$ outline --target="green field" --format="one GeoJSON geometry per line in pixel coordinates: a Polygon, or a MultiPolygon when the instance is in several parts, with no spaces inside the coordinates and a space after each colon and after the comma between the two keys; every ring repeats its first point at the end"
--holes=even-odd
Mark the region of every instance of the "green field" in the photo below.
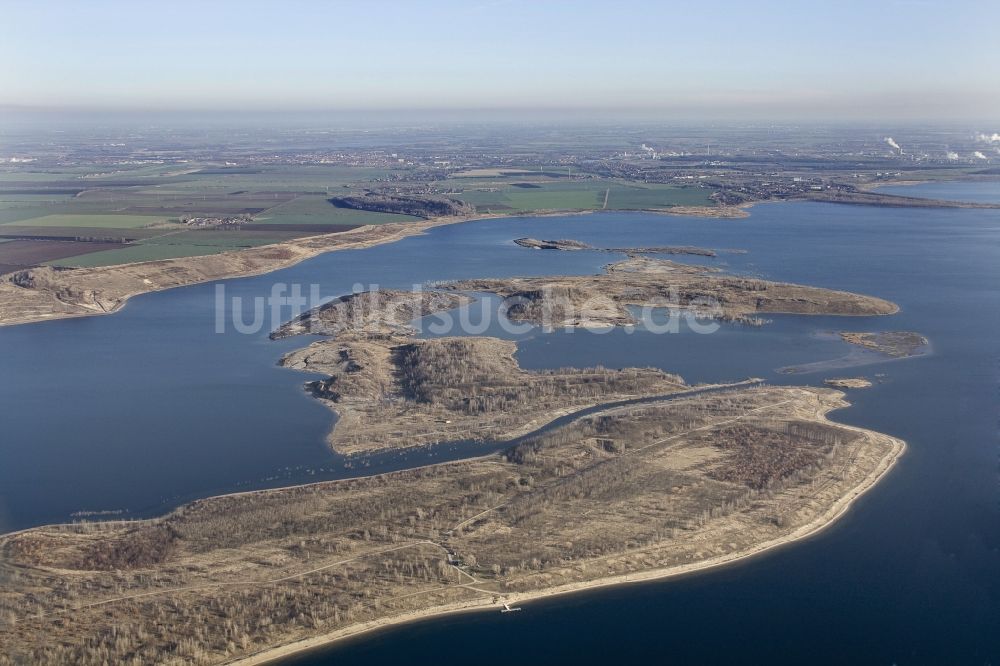
{"type": "Polygon", "coordinates": [[[533,187],[517,186],[518,181],[463,182],[464,189],[457,197],[475,205],[481,212],[523,212],[543,210],[595,210],[604,208],[607,193],[607,210],[663,209],[675,206],[708,206],[713,204],[709,196],[713,190],[705,188],[654,184],[646,185],[634,185],[605,180],[581,180],[577,181],[523,181],[533,187]]]}
{"type": "Polygon", "coordinates": [[[194,256],[199,256],[219,253],[223,249],[218,247],[202,245],[168,245],[142,244],[126,246],[121,249],[107,250],[51,261],[47,265],[69,267],[93,267],[194,256]]]}
{"type": "Polygon", "coordinates": [[[580,183],[555,181],[551,182],[532,183],[538,186],[530,188],[518,187],[508,182],[477,183],[466,188],[457,197],[476,206],[478,210],[500,212],[508,210],[518,212],[542,210],[596,209],[603,203],[603,190],[600,190],[600,201],[598,200],[599,188],[592,182],[580,183]]]}
{"type": "Polygon", "coordinates": [[[383,178],[391,174],[392,170],[338,165],[286,165],[282,166],[262,166],[249,169],[206,167],[202,170],[162,179],[160,185],[178,193],[211,193],[224,194],[238,191],[253,192],[276,192],[325,194],[348,185],[365,184],[376,178],[383,178]]]}
{"type": "Polygon", "coordinates": [[[302,232],[289,232],[271,231],[263,232],[241,231],[205,230],[188,230],[181,232],[167,234],[139,241],[143,245],[178,246],[198,246],[219,248],[225,250],[252,247],[288,241],[302,236],[302,232]]]}
{"type": "Polygon", "coordinates": [[[0,184],[11,184],[22,185],[34,183],[41,184],[60,182],[77,178],[88,171],[84,168],[69,168],[64,171],[49,171],[35,170],[28,168],[5,168],[0,170],[0,184]]]}
{"type": "MultiPolygon", "coordinates": [[[[59,266],[94,266],[202,255],[281,242],[306,235],[314,225],[361,225],[416,221],[415,217],[338,208],[329,203],[330,196],[357,191],[375,180],[406,172],[402,170],[315,164],[230,167],[207,164],[149,164],[142,166],[114,164],[100,167],[73,167],[62,170],[0,169],[0,225],[10,225],[11,235],[48,237],[134,240],[133,244],[51,261],[59,266]],[[251,214],[254,220],[241,231],[188,228],[175,222],[184,216],[224,217],[251,214]],[[254,232],[254,225],[289,225],[289,231],[266,229],[254,232]]],[[[448,180],[448,185],[462,192],[456,196],[475,205],[482,212],[517,214],[538,211],[655,209],[683,205],[711,205],[708,188],[642,185],[609,179],[579,177],[569,179],[569,169],[561,167],[539,171],[507,167],[500,169],[473,169],[448,180]]]]}
{"type": "Polygon", "coordinates": [[[11,235],[70,238],[132,239],[138,242],[118,248],[51,260],[53,266],[97,266],[209,254],[282,242],[314,233],[301,228],[256,230],[247,227],[240,231],[188,228],[175,222],[183,217],[224,217],[251,214],[259,224],[304,225],[358,225],[413,221],[413,217],[337,208],[328,202],[328,197],[392,174],[394,170],[333,165],[293,165],[249,167],[224,167],[202,164],[153,164],[138,166],[122,164],[97,167],[74,167],[56,170],[33,170],[28,167],[0,169],[0,225],[10,225],[11,235]]]}
{"type": "Polygon", "coordinates": [[[71,240],[78,237],[89,238],[102,238],[118,240],[125,238],[132,240],[140,240],[171,233],[171,228],[138,228],[122,229],[72,226],[64,227],[47,227],[25,226],[18,224],[5,224],[0,226],[0,236],[14,236],[19,237],[42,236],[48,238],[63,238],[71,240]]]}
{"type": "Polygon", "coordinates": [[[302,195],[286,203],[280,204],[256,216],[254,221],[258,223],[275,224],[337,224],[358,225],[416,221],[415,217],[395,214],[361,211],[333,206],[325,195],[302,195]]]}
{"type": "Polygon", "coordinates": [[[685,187],[656,184],[641,185],[611,185],[608,200],[608,209],[622,210],[666,208],[676,206],[711,206],[715,204],[709,197],[714,190],[695,186],[685,187]]]}
{"type": "Polygon", "coordinates": [[[50,204],[66,203],[73,198],[73,195],[52,193],[46,194],[16,194],[0,192],[0,208],[34,206],[50,204]]]}
{"type": "Polygon", "coordinates": [[[111,214],[100,215],[90,214],[54,214],[33,218],[19,220],[20,225],[35,227],[83,227],[113,229],[140,228],[167,222],[167,217],[111,214]]]}
{"type": "MultiPolygon", "coordinates": [[[[0,225],[10,225],[11,235],[47,237],[134,240],[132,244],[68,258],[51,259],[55,266],[95,266],[202,255],[281,242],[306,235],[314,225],[362,225],[416,221],[416,217],[339,208],[329,203],[330,196],[358,191],[376,180],[396,174],[399,170],[327,165],[300,165],[237,167],[197,164],[152,164],[143,166],[109,165],[104,170],[73,168],[62,171],[0,170],[0,225]],[[224,217],[251,214],[254,220],[240,231],[188,228],[176,222],[183,217],[224,217]],[[289,231],[270,229],[254,230],[254,225],[288,225],[289,231]]],[[[569,177],[569,168],[549,171],[472,169],[464,177],[450,178],[445,186],[461,192],[455,196],[475,205],[480,211],[513,214],[542,211],[660,209],[676,206],[711,206],[708,188],[637,184],[605,178],[569,177]]]]}
{"type": "Polygon", "coordinates": [[[46,263],[56,266],[89,267],[144,261],[206,255],[227,251],[244,249],[288,241],[302,236],[302,232],[291,232],[269,231],[265,232],[204,229],[192,229],[167,233],[124,246],[120,249],[107,250],[55,260],[46,263]]]}

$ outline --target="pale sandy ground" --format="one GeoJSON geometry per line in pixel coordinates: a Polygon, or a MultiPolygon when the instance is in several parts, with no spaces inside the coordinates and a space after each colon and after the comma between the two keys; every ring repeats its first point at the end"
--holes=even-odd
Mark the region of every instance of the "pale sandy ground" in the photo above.
{"type": "Polygon", "coordinates": [[[825,384],[832,387],[842,389],[859,389],[868,388],[873,385],[871,381],[862,377],[858,377],[856,378],[833,378],[824,380],[825,384]]]}
{"type": "MultiPolygon", "coordinates": [[[[905,442],[897,438],[837,423],[839,427],[847,428],[891,443],[891,449],[880,461],[876,468],[848,493],[811,521],[782,537],[758,544],[749,549],[688,564],[623,575],[619,575],[528,592],[499,595],[504,602],[512,606],[533,600],[574,593],[590,589],[660,580],[725,565],[769,551],[818,534],[846,513],[855,501],[874,486],[893,466],[905,450],[905,442]]],[[[307,650],[385,628],[437,616],[459,613],[491,610],[496,613],[501,606],[493,603],[492,597],[484,597],[480,599],[450,604],[378,619],[274,648],[228,663],[248,666],[265,663],[307,650]]],[[[530,608],[525,608],[523,612],[530,612],[530,608]]]]}

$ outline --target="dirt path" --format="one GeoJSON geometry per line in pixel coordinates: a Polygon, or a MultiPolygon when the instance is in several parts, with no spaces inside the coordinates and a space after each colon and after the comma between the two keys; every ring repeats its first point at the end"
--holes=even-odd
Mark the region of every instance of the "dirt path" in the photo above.
{"type": "MultiPolygon", "coordinates": [[[[37,616],[44,617],[60,615],[66,612],[98,607],[115,603],[160,595],[204,590],[224,587],[239,586],[271,585],[295,579],[369,557],[423,545],[431,545],[448,552],[446,548],[432,541],[423,540],[361,554],[354,557],[340,560],[307,570],[272,579],[256,580],[221,581],[162,589],[129,595],[125,595],[79,605],[37,616]]],[[[480,582],[472,576],[472,583],[480,582]]],[[[454,567],[462,573],[466,572],[454,567]]]]}
{"type": "MultiPolygon", "coordinates": [[[[491,599],[479,598],[447,604],[421,611],[413,611],[348,627],[323,635],[291,642],[285,645],[264,650],[254,655],[228,662],[242,666],[254,666],[379,629],[443,615],[494,609],[497,596],[511,604],[569,594],[587,590],[666,579],[721,566],[759,555],[820,533],[850,509],[856,500],[875,486],[905,451],[905,443],[897,438],[848,426],[844,427],[888,441],[893,445],[872,472],[834,504],[807,523],[787,534],[744,550],[696,562],[629,574],[621,574],[578,583],[573,583],[521,593],[505,594],[496,593],[491,599]]],[[[657,545],[629,552],[635,554],[655,550],[657,545]]],[[[622,557],[621,552],[599,559],[622,557]]],[[[460,586],[475,590],[470,586],[460,586]]]]}
{"type": "MultiPolygon", "coordinates": [[[[627,451],[620,457],[627,457],[656,446],[684,437],[693,433],[732,424],[761,411],[770,409],[794,402],[793,400],[784,400],[775,403],[754,408],[739,416],[718,422],[711,423],[684,431],[655,441],[638,448],[627,451]]],[[[507,501],[485,510],[463,521],[451,528],[451,532],[460,530],[484,516],[507,505],[510,501],[507,501]]],[[[570,480],[591,468],[583,468],[561,480],[558,485],[569,482],[570,480]]],[[[617,407],[609,410],[590,413],[589,416],[609,413],[622,408],[617,407]]],[[[678,394],[679,397],[686,394],[678,394]]]]}

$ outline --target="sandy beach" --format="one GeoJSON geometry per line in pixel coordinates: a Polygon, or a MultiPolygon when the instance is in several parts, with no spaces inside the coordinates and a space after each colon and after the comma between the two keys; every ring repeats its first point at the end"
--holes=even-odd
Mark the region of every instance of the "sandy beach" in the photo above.
{"type": "MultiPolygon", "coordinates": [[[[878,466],[852,490],[811,521],[780,538],[761,543],[749,549],[689,564],[603,578],[528,592],[502,595],[502,602],[512,605],[607,587],[663,580],[727,565],[750,558],[819,534],[848,512],[855,501],[875,486],[892,468],[907,448],[903,440],[879,433],[874,435],[891,444],[890,450],[881,460],[878,466]]],[[[494,595],[485,596],[480,599],[430,608],[422,611],[411,612],[358,624],[325,634],[269,649],[251,656],[226,663],[242,666],[253,666],[279,660],[303,652],[386,628],[446,615],[469,612],[499,611],[500,605],[493,601],[494,595]]],[[[871,433],[863,429],[837,424],[861,433],[871,433]]]]}

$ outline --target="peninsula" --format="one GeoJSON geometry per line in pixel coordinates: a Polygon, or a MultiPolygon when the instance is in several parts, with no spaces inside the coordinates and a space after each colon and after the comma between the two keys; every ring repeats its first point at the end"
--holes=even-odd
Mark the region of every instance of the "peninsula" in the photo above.
{"type": "Polygon", "coordinates": [[[310,310],[282,325],[270,334],[271,340],[304,334],[313,334],[333,336],[346,332],[364,333],[376,335],[409,334],[414,332],[410,324],[415,319],[439,312],[450,310],[472,302],[472,298],[463,294],[440,291],[424,291],[418,292],[381,289],[346,295],[310,310]]]}
{"type": "Polygon", "coordinates": [[[417,317],[450,310],[472,300],[459,290],[496,292],[504,296],[509,319],[547,326],[626,325],[636,323],[626,305],[702,308],[707,299],[722,305],[709,316],[737,321],[757,322],[754,313],[792,311],[811,314],[887,314],[895,311],[895,304],[868,296],[789,284],[722,276],[714,269],[640,256],[610,264],[603,275],[463,281],[441,285],[451,291],[428,290],[417,292],[382,290],[352,294],[315,308],[278,328],[271,336],[277,338],[309,332],[331,337],[285,355],[280,361],[285,367],[327,375],[306,385],[307,390],[336,412],[339,418],[327,441],[337,451],[350,454],[460,440],[501,441],[523,433],[574,410],[598,404],[688,389],[680,377],[652,368],[570,368],[531,372],[521,369],[515,359],[516,343],[491,337],[453,337],[416,339],[409,324],[417,317]]]}
{"type": "Polygon", "coordinates": [[[896,438],[827,421],[828,411],[846,406],[841,393],[830,389],[777,387],[678,393],[648,404],[611,408],[519,441],[500,454],[383,475],[199,500],[156,520],[40,527],[0,537],[0,641],[5,647],[0,664],[143,663],[168,661],[255,663],[387,625],[443,613],[477,610],[600,586],[661,578],[724,564],[811,535],[832,522],[892,467],[905,445],[896,438]]]}
{"type": "Polygon", "coordinates": [[[516,343],[491,337],[455,337],[420,339],[410,337],[349,335],[332,340],[322,340],[286,355],[280,362],[286,367],[330,375],[325,379],[309,382],[306,389],[336,412],[339,418],[327,441],[341,453],[356,453],[461,440],[500,441],[528,432],[558,417],[595,404],[670,393],[688,389],[680,377],[652,368],[569,368],[531,372],[521,369],[514,357],[516,343]]]}
{"type": "Polygon", "coordinates": [[[898,306],[886,300],[847,292],[722,274],[718,269],[637,255],[608,265],[603,274],[587,276],[557,276],[464,280],[442,285],[447,288],[464,291],[496,293],[504,298],[510,320],[528,322],[550,328],[620,326],[638,323],[627,306],[672,308],[690,310],[703,317],[760,324],[759,313],[778,313],[846,315],[886,315],[898,311],[898,306]]]}
{"type": "Polygon", "coordinates": [[[290,266],[323,253],[347,249],[358,249],[395,241],[424,232],[432,227],[470,219],[447,217],[410,223],[392,223],[359,227],[346,231],[305,237],[281,243],[216,254],[86,268],[35,267],[0,277],[0,325],[12,325],[55,319],[111,313],[119,309],[134,295],[226,278],[263,274],[290,266]]]}

